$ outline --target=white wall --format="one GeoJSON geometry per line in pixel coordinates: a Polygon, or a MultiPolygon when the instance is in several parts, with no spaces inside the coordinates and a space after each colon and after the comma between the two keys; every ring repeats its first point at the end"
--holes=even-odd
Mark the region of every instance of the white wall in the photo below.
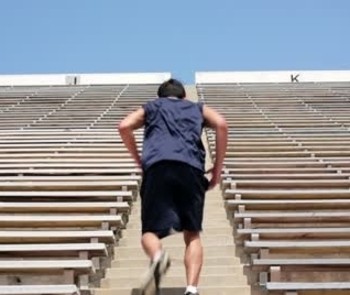
{"type": "MultiPolygon", "coordinates": [[[[66,76],[79,76],[79,85],[88,85],[92,84],[96,85],[117,84],[160,84],[171,77],[170,73],[114,73],[110,74],[58,74],[36,75],[0,75],[0,86],[29,86],[66,85],[66,76]]],[[[291,75],[298,76],[298,82],[350,82],[350,71],[268,71],[264,72],[197,72],[195,75],[196,84],[215,83],[287,83],[291,82],[291,75]]]]}
{"type": "Polygon", "coordinates": [[[84,85],[88,85],[92,84],[97,85],[102,84],[159,84],[171,78],[171,73],[127,73],[125,74],[84,74],[80,75],[80,84],[84,85]]]}
{"type": "Polygon", "coordinates": [[[40,85],[44,86],[49,85],[65,85],[66,83],[66,75],[54,75],[50,74],[52,75],[0,75],[0,86],[23,86],[40,85]]]}
{"type": "Polygon", "coordinates": [[[350,71],[270,71],[260,72],[254,71],[256,72],[197,72],[195,78],[196,84],[225,83],[291,83],[291,75],[297,78],[299,82],[350,82],[350,71]]]}
{"type": "Polygon", "coordinates": [[[97,85],[116,84],[159,84],[163,82],[171,77],[171,73],[135,73],[125,74],[120,73],[116,74],[58,74],[36,75],[0,75],[0,86],[33,86],[62,85],[66,85],[66,76],[79,76],[79,85],[88,85],[93,84],[97,85]]]}

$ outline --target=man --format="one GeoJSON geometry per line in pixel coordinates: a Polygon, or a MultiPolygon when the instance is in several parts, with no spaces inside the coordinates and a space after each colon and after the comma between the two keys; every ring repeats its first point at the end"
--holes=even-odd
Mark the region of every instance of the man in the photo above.
{"type": "Polygon", "coordinates": [[[142,202],[141,206],[142,234],[141,244],[151,263],[141,289],[143,294],[153,294],[158,292],[161,279],[171,264],[167,252],[163,250],[161,239],[175,232],[183,232],[186,247],[184,260],[186,271],[187,285],[185,295],[198,295],[197,287],[203,260],[203,252],[200,235],[202,227],[204,200],[206,190],[211,189],[219,183],[224,158],[227,144],[227,125],[225,119],[213,109],[200,103],[194,103],[185,99],[186,93],[182,84],[173,78],[161,84],[158,90],[158,98],[146,104],[126,117],[119,125],[119,131],[123,141],[133,158],[143,171],[143,179],[140,192],[142,202]],[[212,176],[209,182],[205,176],[205,150],[201,140],[202,127],[208,127],[216,130],[216,153],[214,166],[210,171],[212,176]],[[132,131],[145,126],[142,159],[140,158],[132,131]],[[155,290],[150,292],[152,282],[155,283],[155,290]]]}

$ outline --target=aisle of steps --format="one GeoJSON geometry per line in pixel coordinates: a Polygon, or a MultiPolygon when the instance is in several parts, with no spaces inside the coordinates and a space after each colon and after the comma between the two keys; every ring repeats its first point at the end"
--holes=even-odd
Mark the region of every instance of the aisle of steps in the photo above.
{"type": "MultiPolygon", "coordinates": [[[[250,288],[247,283],[247,279],[243,274],[243,267],[239,260],[235,255],[235,247],[233,243],[232,229],[227,221],[225,211],[222,202],[221,191],[217,188],[207,193],[205,213],[203,225],[204,229],[202,236],[204,247],[204,262],[200,284],[200,295],[207,295],[211,294],[220,295],[227,295],[231,294],[240,295],[251,295],[250,288]]],[[[134,205],[128,226],[124,233],[124,237],[120,241],[119,245],[115,249],[115,259],[112,264],[101,284],[101,288],[96,290],[96,295],[125,295],[138,294],[138,288],[141,276],[147,268],[148,262],[140,246],[140,201],[136,201],[134,205]]],[[[185,271],[183,265],[183,260],[184,246],[181,234],[177,234],[164,239],[164,245],[171,257],[172,261],[172,265],[162,284],[162,295],[178,295],[183,294],[185,283],[185,271]]]]}
{"type": "MultiPolygon", "coordinates": [[[[236,255],[236,251],[233,239],[232,228],[227,220],[220,188],[218,186],[213,190],[209,191],[206,195],[202,237],[204,249],[204,263],[199,287],[200,295],[252,295],[251,289],[247,282],[247,278],[244,274],[244,266],[236,255]]],[[[95,295],[139,295],[140,278],[147,269],[149,262],[141,248],[140,241],[140,200],[137,200],[134,204],[128,225],[119,244],[115,249],[115,259],[101,284],[101,288],[96,289],[95,295]]],[[[186,286],[185,275],[185,270],[183,265],[184,245],[181,233],[163,239],[164,246],[171,256],[172,265],[162,283],[161,295],[182,295],[186,286]]],[[[186,86],[187,96],[197,100],[196,88],[192,86],[186,86]]],[[[207,170],[211,165],[211,160],[207,152],[207,170]]],[[[208,144],[205,136],[203,136],[203,142],[208,152],[208,144]]]]}

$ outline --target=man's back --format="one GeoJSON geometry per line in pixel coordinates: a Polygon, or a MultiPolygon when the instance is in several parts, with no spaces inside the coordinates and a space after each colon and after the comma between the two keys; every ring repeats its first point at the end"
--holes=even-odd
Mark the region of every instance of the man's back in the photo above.
{"type": "Polygon", "coordinates": [[[148,169],[151,165],[163,160],[172,160],[186,163],[204,172],[205,150],[201,139],[201,135],[204,121],[202,111],[202,105],[194,103],[188,100],[169,97],[167,98],[158,98],[148,103],[144,106],[145,116],[145,129],[143,150],[142,161],[144,169],[148,169]]]}

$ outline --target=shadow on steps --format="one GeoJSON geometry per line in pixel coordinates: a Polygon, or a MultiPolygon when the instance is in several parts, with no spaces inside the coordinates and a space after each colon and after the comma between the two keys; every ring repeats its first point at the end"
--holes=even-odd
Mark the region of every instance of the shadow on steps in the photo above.
{"type": "MultiPolygon", "coordinates": [[[[160,294],[158,295],[183,295],[185,290],[185,288],[179,288],[173,287],[175,288],[161,288],[160,290],[160,294]]],[[[140,295],[140,290],[135,288],[131,291],[130,295],[140,295]]]]}

